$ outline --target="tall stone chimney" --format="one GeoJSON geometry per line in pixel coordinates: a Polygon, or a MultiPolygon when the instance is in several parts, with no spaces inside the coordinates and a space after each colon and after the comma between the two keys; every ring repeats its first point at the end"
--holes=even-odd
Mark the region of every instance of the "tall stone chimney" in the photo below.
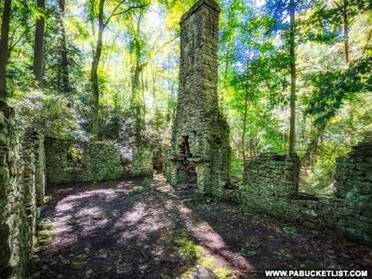
{"type": "Polygon", "coordinates": [[[230,154],[229,139],[229,128],[219,109],[217,92],[218,72],[217,56],[218,46],[218,19],[220,10],[215,0],[200,0],[181,18],[181,57],[179,91],[176,116],[172,133],[172,146],[170,159],[171,163],[170,171],[167,175],[172,185],[185,184],[196,184],[199,192],[216,196],[221,196],[225,187],[229,181],[230,154]]]}

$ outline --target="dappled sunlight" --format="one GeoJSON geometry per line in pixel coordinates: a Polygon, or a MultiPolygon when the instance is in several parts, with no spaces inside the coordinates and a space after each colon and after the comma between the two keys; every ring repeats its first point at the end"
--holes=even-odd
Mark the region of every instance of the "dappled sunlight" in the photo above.
{"type": "Polygon", "coordinates": [[[114,189],[108,188],[110,189],[102,189],[90,191],[86,191],[75,196],[71,196],[70,199],[75,200],[81,200],[83,199],[95,197],[96,198],[102,198],[106,200],[107,201],[109,201],[117,196],[114,189]]]}
{"type": "MultiPolygon", "coordinates": [[[[70,270],[80,278],[86,278],[85,272],[94,272],[94,278],[161,278],[165,275],[175,278],[186,278],[201,265],[208,268],[223,278],[237,279],[244,278],[251,273],[258,274],[268,267],[297,267],[306,259],[311,262],[323,262],[332,247],[323,245],[317,238],[311,242],[312,246],[300,248],[302,244],[310,241],[306,235],[290,234],[294,229],[284,224],[278,224],[268,219],[245,213],[222,204],[201,201],[191,193],[172,188],[159,179],[146,188],[138,181],[109,182],[98,185],[86,185],[68,192],[55,189],[50,193],[54,198],[43,214],[51,223],[55,233],[47,242],[39,254],[52,275],[36,278],[55,278],[66,270],[70,270]],[[301,255],[300,250],[307,251],[306,255],[301,255]]],[[[330,261],[338,266],[334,260],[330,261]]]]}
{"type": "MultiPolygon", "coordinates": [[[[147,261],[152,258],[151,265],[170,260],[180,261],[179,251],[173,247],[174,229],[179,226],[188,228],[191,234],[204,249],[202,254],[207,257],[212,255],[216,260],[216,266],[229,268],[237,274],[243,270],[254,270],[253,265],[233,251],[230,251],[222,236],[215,232],[208,223],[195,217],[193,210],[183,204],[174,194],[168,195],[175,190],[167,185],[160,185],[147,190],[132,182],[119,182],[104,189],[86,190],[79,193],[71,193],[55,203],[53,215],[53,223],[56,233],[50,246],[51,250],[60,251],[71,249],[83,241],[96,242],[98,246],[105,244],[98,254],[98,259],[106,261],[115,255],[115,251],[122,251],[125,255],[129,251],[141,259],[135,268],[136,272],[146,272],[150,267],[147,261]],[[117,247],[107,248],[108,243],[117,247]],[[144,192],[146,196],[141,196],[144,192]],[[154,193],[150,195],[145,193],[154,193]]],[[[119,270],[128,272],[135,267],[128,266],[119,270]]],[[[89,254],[93,256],[92,251],[89,250],[89,254]]],[[[122,264],[126,265],[124,257],[122,264]]]]}
{"type": "Polygon", "coordinates": [[[187,227],[191,234],[198,242],[204,249],[207,256],[214,256],[218,261],[220,265],[231,268],[233,270],[245,271],[239,275],[242,275],[246,272],[256,270],[255,266],[242,256],[238,253],[231,250],[226,243],[222,236],[218,233],[206,222],[202,220],[192,217],[193,211],[187,207],[183,204],[179,204],[177,207],[181,216],[186,224],[187,227]]]}
{"type": "Polygon", "coordinates": [[[119,218],[112,228],[122,231],[121,236],[125,239],[132,239],[143,240],[147,238],[152,232],[158,231],[165,227],[171,224],[165,220],[164,215],[165,213],[163,209],[159,208],[150,208],[144,203],[140,202],[133,207],[130,212],[124,213],[121,218],[119,218]]]}
{"type": "Polygon", "coordinates": [[[131,212],[127,212],[115,223],[114,228],[122,228],[124,225],[131,226],[137,223],[144,217],[146,213],[145,209],[145,205],[144,203],[140,203],[136,205],[131,212]]]}

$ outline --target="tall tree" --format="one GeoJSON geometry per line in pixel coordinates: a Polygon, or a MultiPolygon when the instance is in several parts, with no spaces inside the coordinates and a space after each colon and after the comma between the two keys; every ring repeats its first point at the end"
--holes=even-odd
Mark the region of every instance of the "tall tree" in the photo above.
{"type": "Polygon", "coordinates": [[[140,98],[140,93],[142,88],[142,96],[144,93],[144,88],[143,83],[141,87],[141,80],[140,78],[148,62],[143,60],[144,52],[144,46],[145,42],[143,38],[143,34],[141,32],[141,26],[143,18],[143,11],[139,11],[139,13],[134,15],[134,25],[131,31],[133,38],[131,42],[130,52],[133,54],[132,62],[132,93],[130,106],[135,120],[135,142],[137,146],[141,146],[141,131],[144,127],[145,107],[145,102],[144,97],[140,98]]]}
{"type": "Polygon", "coordinates": [[[44,45],[45,23],[45,0],[37,0],[38,13],[37,16],[35,36],[34,53],[34,59],[33,70],[37,83],[38,81],[38,86],[42,87],[43,71],[43,57],[44,45]]]}
{"type": "Polygon", "coordinates": [[[60,42],[60,83],[62,91],[66,93],[70,91],[71,89],[70,81],[69,77],[68,60],[68,55],[66,39],[66,33],[64,21],[65,11],[65,0],[58,0],[59,10],[58,14],[60,27],[60,33],[61,37],[60,42]]]}
{"type": "Polygon", "coordinates": [[[287,62],[290,70],[290,95],[289,99],[290,107],[289,152],[290,155],[296,152],[296,78],[297,80],[296,71],[296,52],[295,54],[296,42],[295,38],[297,30],[296,25],[296,11],[306,10],[309,6],[309,0],[267,0],[266,5],[266,11],[272,18],[272,32],[285,31],[280,33],[284,35],[285,46],[288,46],[288,58],[287,62]],[[288,21],[288,15],[289,17],[289,24],[288,21]]]}
{"type": "Polygon", "coordinates": [[[11,0],[5,0],[4,2],[4,6],[2,18],[1,32],[0,45],[0,51],[1,49],[0,56],[0,100],[5,100],[7,95],[6,78],[6,68],[8,57],[8,50],[9,28],[11,9],[11,0]]]}
{"type": "MultiPolygon", "coordinates": [[[[310,94],[314,99],[305,111],[305,116],[320,114],[321,116],[314,119],[310,129],[309,140],[302,158],[301,165],[305,167],[305,171],[316,163],[316,157],[317,153],[320,148],[320,140],[323,136],[331,119],[335,116],[335,106],[338,110],[346,95],[340,94],[346,90],[350,93],[360,89],[358,83],[354,81],[353,85],[355,88],[350,87],[346,89],[345,83],[341,80],[347,77],[348,81],[355,78],[346,70],[350,74],[342,76],[342,79],[337,78],[343,73],[340,70],[341,63],[332,69],[326,62],[327,67],[319,65],[322,69],[316,73],[312,71],[302,77],[315,89],[310,94]],[[322,101],[327,98],[328,106],[327,108],[322,101]],[[336,86],[336,82],[342,84],[342,86],[336,86]],[[320,109],[321,104],[324,107],[320,109]]],[[[323,1],[315,1],[313,8],[309,14],[310,17],[302,24],[303,34],[306,40],[323,44],[332,45],[339,41],[340,42],[338,38],[342,38],[344,67],[347,69],[363,62],[361,58],[355,58],[351,62],[350,55],[349,42],[351,38],[349,34],[356,16],[368,10],[368,4],[360,0],[331,0],[323,1]]],[[[325,56],[321,61],[326,61],[325,56]]],[[[362,74],[363,70],[358,73],[362,74]]]]}
{"type": "Polygon", "coordinates": [[[113,9],[109,13],[107,17],[105,17],[105,6],[106,0],[99,0],[98,5],[98,13],[95,12],[95,8],[96,0],[90,0],[91,12],[91,16],[90,14],[92,25],[96,24],[95,20],[98,19],[97,26],[98,24],[98,30],[96,38],[96,42],[95,47],[91,69],[91,78],[93,98],[94,98],[93,104],[92,127],[92,132],[95,138],[98,139],[99,133],[99,104],[100,92],[98,76],[98,69],[101,58],[102,53],[103,41],[103,37],[104,31],[107,27],[112,18],[116,16],[125,14],[135,9],[143,9],[150,4],[140,1],[132,1],[132,6],[128,6],[127,1],[123,0],[117,3],[113,9]]]}
{"type": "Polygon", "coordinates": [[[95,139],[98,139],[99,129],[99,98],[100,94],[98,78],[98,67],[101,57],[102,52],[103,36],[103,32],[105,28],[104,17],[103,19],[104,6],[105,0],[99,0],[98,21],[98,33],[96,41],[96,46],[93,58],[91,69],[91,77],[93,97],[94,97],[93,104],[93,108],[92,131],[95,137],[95,139]]]}
{"type": "Polygon", "coordinates": [[[295,15],[296,7],[295,0],[290,0],[289,7],[290,22],[289,39],[289,48],[290,70],[291,79],[290,88],[290,125],[289,148],[289,154],[295,153],[296,139],[296,67],[295,44],[295,35],[296,31],[295,24],[295,15]]]}
{"type": "Polygon", "coordinates": [[[349,38],[350,29],[356,16],[371,9],[371,5],[370,1],[360,0],[314,0],[314,11],[309,27],[313,30],[321,30],[320,34],[325,34],[325,36],[320,36],[320,39],[323,40],[333,33],[337,33],[340,38],[342,36],[345,68],[349,66],[351,60],[350,55],[350,36],[349,38]]]}

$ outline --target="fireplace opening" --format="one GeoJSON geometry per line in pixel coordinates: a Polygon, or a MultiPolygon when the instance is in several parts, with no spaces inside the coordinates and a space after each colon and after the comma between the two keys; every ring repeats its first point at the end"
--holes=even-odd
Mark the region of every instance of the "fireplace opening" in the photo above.
{"type": "Polygon", "coordinates": [[[183,140],[181,146],[181,153],[185,158],[186,160],[188,157],[192,157],[192,155],[190,151],[189,138],[189,136],[182,136],[183,140]]]}
{"type": "Polygon", "coordinates": [[[183,159],[180,163],[179,174],[178,176],[179,178],[179,183],[184,184],[188,184],[189,186],[196,185],[197,179],[197,175],[195,167],[195,163],[188,160],[188,158],[192,158],[192,154],[190,149],[189,136],[185,135],[187,136],[182,136],[183,140],[181,145],[180,146],[180,150],[182,157],[183,155],[183,159]]]}

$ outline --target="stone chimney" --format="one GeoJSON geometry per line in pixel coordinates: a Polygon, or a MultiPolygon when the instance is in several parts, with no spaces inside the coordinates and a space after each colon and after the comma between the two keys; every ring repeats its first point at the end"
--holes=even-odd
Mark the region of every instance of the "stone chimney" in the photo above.
{"type": "Polygon", "coordinates": [[[196,184],[199,192],[216,196],[221,196],[229,180],[230,153],[229,140],[229,128],[218,107],[218,96],[217,92],[218,72],[217,52],[218,48],[218,19],[220,10],[215,0],[200,0],[181,19],[181,57],[179,91],[176,117],[173,128],[172,135],[171,164],[168,176],[172,185],[185,184],[196,184]]]}

